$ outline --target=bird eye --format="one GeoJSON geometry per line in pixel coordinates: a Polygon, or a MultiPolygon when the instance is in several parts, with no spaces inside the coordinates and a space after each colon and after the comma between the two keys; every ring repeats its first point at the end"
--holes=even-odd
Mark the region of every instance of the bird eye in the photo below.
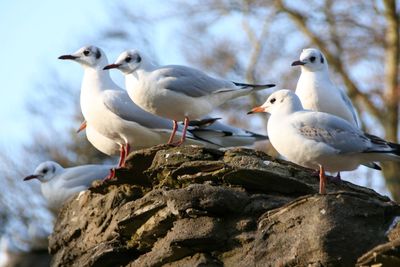
{"type": "Polygon", "coordinates": [[[48,170],[46,167],[45,170],[44,168],[42,172],[44,173],[42,174],[46,174],[48,171],[48,170]]]}
{"type": "Polygon", "coordinates": [[[276,101],[276,98],[272,98],[270,101],[271,105],[272,104],[276,101]]]}
{"type": "Polygon", "coordinates": [[[129,63],[132,59],[131,56],[128,56],[125,58],[125,62],[129,63]]]}
{"type": "Polygon", "coordinates": [[[311,58],[310,56],[310,61],[313,62],[317,59],[315,58],[317,57],[313,56],[311,58]]]}
{"type": "Polygon", "coordinates": [[[90,51],[88,50],[84,50],[83,53],[86,57],[87,56],[90,54],[90,51]]]}

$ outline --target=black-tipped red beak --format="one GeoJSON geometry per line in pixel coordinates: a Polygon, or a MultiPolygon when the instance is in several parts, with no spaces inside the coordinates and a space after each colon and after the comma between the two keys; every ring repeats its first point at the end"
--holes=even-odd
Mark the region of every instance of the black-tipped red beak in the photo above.
{"type": "Polygon", "coordinates": [[[73,60],[79,57],[71,55],[63,55],[59,57],[58,58],[58,59],[65,60],[73,60]]]}
{"type": "Polygon", "coordinates": [[[40,176],[36,175],[30,175],[26,177],[22,180],[26,181],[34,179],[36,179],[40,176]]]}
{"type": "Polygon", "coordinates": [[[103,68],[103,70],[114,69],[119,67],[120,66],[122,65],[120,64],[110,64],[106,66],[103,68]]]}
{"type": "Polygon", "coordinates": [[[299,60],[292,62],[291,66],[301,66],[306,64],[307,63],[299,60]]]}

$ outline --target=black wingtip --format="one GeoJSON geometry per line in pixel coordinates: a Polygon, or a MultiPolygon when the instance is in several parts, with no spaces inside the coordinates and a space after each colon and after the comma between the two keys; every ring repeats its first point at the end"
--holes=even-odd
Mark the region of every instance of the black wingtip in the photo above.
{"type": "Polygon", "coordinates": [[[393,148],[393,152],[391,152],[398,156],[400,156],[400,144],[389,142],[388,141],[388,145],[392,148],[393,148]]]}
{"type": "Polygon", "coordinates": [[[258,134],[253,132],[247,131],[246,132],[252,135],[252,137],[256,138],[256,139],[261,141],[262,140],[269,140],[269,137],[266,135],[258,134]]]}
{"type": "Polygon", "coordinates": [[[211,125],[222,118],[204,118],[206,119],[197,120],[193,120],[189,122],[189,126],[196,127],[207,127],[211,125]]]}
{"type": "Polygon", "coordinates": [[[258,90],[265,89],[277,86],[274,84],[264,84],[260,85],[254,84],[248,84],[244,83],[232,82],[237,86],[239,86],[243,88],[244,89],[250,87],[251,87],[258,90]]]}
{"type": "Polygon", "coordinates": [[[395,143],[387,141],[377,136],[371,134],[365,133],[364,134],[365,136],[370,139],[371,142],[375,144],[380,145],[387,146],[391,148],[391,150],[378,151],[374,151],[372,150],[367,152],[371,153],[375,152],[376,153],[390,153],[400,156],[400,144],[395,143]]]}
{"type": "Polygon", "coordinates": [[[379,165],[373,162],[368,163],[362,165],[364,165],[364,166],[369,168],[381,171],[382,169],[379,165]]]}

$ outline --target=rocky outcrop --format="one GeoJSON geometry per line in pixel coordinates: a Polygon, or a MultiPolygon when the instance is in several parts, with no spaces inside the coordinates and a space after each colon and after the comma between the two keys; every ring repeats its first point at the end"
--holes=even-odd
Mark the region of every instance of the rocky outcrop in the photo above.
{"type": "Polygon", "coordinates": [[[166,146],[159,146],[134,152],[128,157],[127,168],[116,171],[118,179],[106,182],[95,182],[91,188],[66,204],[59,214],[54,232],[50,238],[50,252],[53,256],[52,266],[352,266],[356,264],[367,266],[381,262],[399,260],[400,227],[394,223],[400,214],[400,207],[372,190],[344,182],[327,184],[328,195],[318,195],[318,176],[312,171],[249,149],[232,149],[223,151],[192,146],[173,148],[166,146]]]}

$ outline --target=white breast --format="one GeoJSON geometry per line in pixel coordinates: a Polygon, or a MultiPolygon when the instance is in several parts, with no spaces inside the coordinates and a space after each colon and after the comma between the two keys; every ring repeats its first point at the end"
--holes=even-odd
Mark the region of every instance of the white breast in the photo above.
{"type": "Polygon", "coordinates": [[[329,77],[322,77],[318,73],[312,72],[303,72],[300,77],[296,89],[296,93],[299,97],[301,101],[304,108],[310,110],[328,113],[342,118],[346,120],[352,124],[352,125],[357,126],[357,124],[353,116],[352,112],[346,104],[341,96],[339,89],[329,80],[329,77]]]}

